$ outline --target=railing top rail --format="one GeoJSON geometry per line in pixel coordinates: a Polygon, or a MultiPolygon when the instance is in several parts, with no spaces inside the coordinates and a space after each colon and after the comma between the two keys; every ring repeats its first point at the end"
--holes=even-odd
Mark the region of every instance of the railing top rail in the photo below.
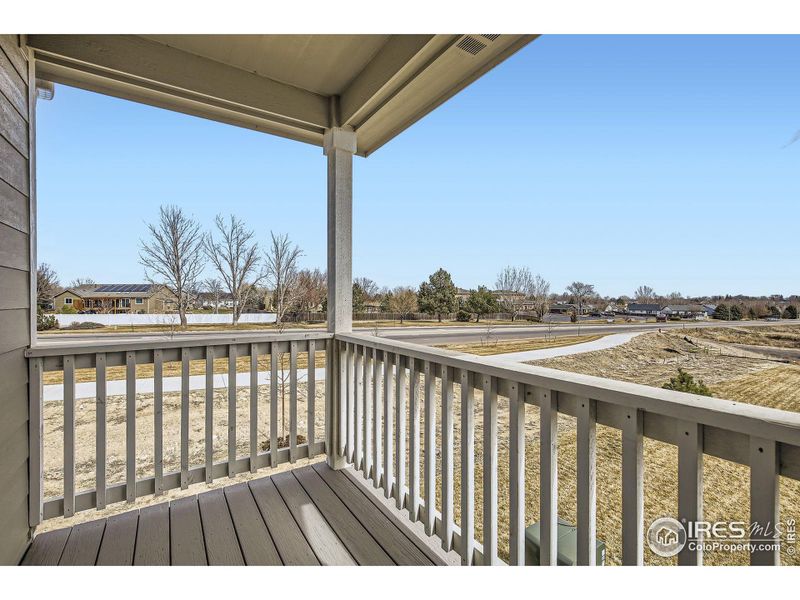
{"type": "Polygon", "coordinates": [[[120,340],[107,341],[92,339],[63,343],[55,341],[39,344],[26,350],[25,354],[28,358],[73,355],[160,349],[189,348],[238,344],[331,339],[334,334],[317,331],[294,331],[287,333],[252,333],[229,335],[210,335],[169,338],[151,338],[136,341],[120,340]]]}
{"type": "Polygon", "coordinates": [[[713,398],[565,371],[461,353],[358,333],[336,334],[338,340],[366,345],[388,352],[398,352],[413,358],[479,373],[551,390],[621,406],[636,408],[652,413],[794,445],[800,447],[800,414],[783,410],[746,404],[717,398],[713,398]]]}

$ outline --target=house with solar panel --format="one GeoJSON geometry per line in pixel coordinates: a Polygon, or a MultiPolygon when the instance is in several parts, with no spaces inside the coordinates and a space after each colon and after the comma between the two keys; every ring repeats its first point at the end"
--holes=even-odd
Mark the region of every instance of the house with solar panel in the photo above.
{"type": "Polygon", "coordinates": [[[146,314],[171,312],[174,308],[174,296],[165,286],[152,284],[89,284],[68,288],[54,296],[54,308],[56,312],[64,312],[71,308],[78,312],[102,314],[146,314]]]}

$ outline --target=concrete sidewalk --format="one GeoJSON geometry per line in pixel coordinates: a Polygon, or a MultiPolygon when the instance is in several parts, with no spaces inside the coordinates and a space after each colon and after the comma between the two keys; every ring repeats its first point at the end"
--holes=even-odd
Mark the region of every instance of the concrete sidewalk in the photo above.
{"type": "Polygon", "coordinates": [[[493,355],[491,357],[517,363],[577,354],[599,350],[609,349],[625,343],[646,332],[629,332],[625,333],[612,334],[593,341],[559,347],[502,354],[493,355]]]}

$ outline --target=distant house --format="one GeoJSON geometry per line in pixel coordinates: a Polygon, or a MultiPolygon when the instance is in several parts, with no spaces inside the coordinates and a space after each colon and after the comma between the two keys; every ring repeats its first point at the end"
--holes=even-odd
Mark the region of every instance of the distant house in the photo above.
{"type": "Polygon", "coordinates": [[[631,315],[644,316],[657,316],[660,311],[661,313],[661,307],[659,304],[643,303],[629,303],[627,307],[627,313],[631,315]]]}
{"type": "Polygon", "coordinates": [[[71,308],[78,312],[87,312],[103,314],[139,314],[164,313],[175,310],[175,297],[165,286],[149,284],[89,284],[66,289],[54,296],[54,307],[56,312],[61,312],[66,308],[71,308]]]}
{"type": "Polygon", "coordinates": [[[698,304],[686,304],[682,305],[671,305],[664,307],[663,312],[669,317],[704,319],[709,317],[711,313],[704,305],[698,304]]]}
{"type": "Polygon", "coordinates": [[[704,304],[702,305],[706,311],[707,316],[712,318],[716,310],[716,305],[710,304],[704,304]]]}
{"type": "Polygon", "coordinates": [[[215,294],[208,292],[200,292],[197,297],[197,303],[201,309],[211,309],[218,308],[233,309],[233,296],[229,293],[222,293],[219,297],[218,303],[215,303],[215,294]]]}
{"type": "Polygon", "coordinates": [[[550,306],[549,312],[552,314],[568,314],[573,312],[577,312],[577,305],[569,303],[555,303],[550,306]]]}

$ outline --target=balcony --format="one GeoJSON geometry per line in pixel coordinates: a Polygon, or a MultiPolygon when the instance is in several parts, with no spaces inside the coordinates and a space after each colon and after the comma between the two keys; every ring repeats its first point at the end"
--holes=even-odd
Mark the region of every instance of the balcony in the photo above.
{"type": "MultiPolygon", "coordinates": [[[[677,448],[678,519],[703,520],[703,457],[714,457],[750,467],[750,521],[763,524],[779,521],[779,478],[800,479],[800,416],[792,413],[451,352],[367,335],[307,332],[275,335],[245,334],[229,339],[191,335],[158,342],[54,343],[29,350],[32,428],[31,432],[30,519],[33,526],[126,503],[130,511],[37,535],[22,563],[215,564],[524,564],[529,505],[537,501],[541,534],[540,564],[556,564],[555,530],[559,511],[559,468],[574,473],[578,564],[594,565],[597,515],[597,426],[612,428],[621,436],[621,504],[612,508],[621,515],[621,564],[644,563],[644,440],[655,440],[677,448]],[[575,465],[559,464],[559,432],[565,417],[573,419],[577,446],[575,465]],[[63,382],[63,403],[43,400],[45,380],[63,382]],[[125,396],[114,398],[105,392],[124,370],[125,396]],[[93,396],[77,390],[76,375],[99,382],[93,396]],[[180,391],[164,391],[165,373],[179,372],[180,391]],[[205,371],[205,385],[198,391],[192,376],[199,369],[205,371]],[[165,502],[158,497],[180,488],[185,497],[165,502]],[[220,367],[227,371],[227,387],[216,392],[220,367]],[[125,441],[112,451],[111,426],[125,441]],[[539,450],[538,465],[527,465],[533,444],[539,450]],[[533,417],[538,417],[539,435],[526,434],[533,417]],[[78,439],[95,438],[94,448],[79,448],[78,439]],[[109,465],[116,465],[120,481],[111,481],[109,465]],[[222,481],[230,485],[204,492],[204,488],[222,481]],[[144,382],[153,393],[136,393],[144,382]],[[50,496],[56,481],[61,494],[50,496]]],[[[679,564],[702,564],[702,551],[686,546],[678,555],[679,564]]],[[[779,551],[750,551],[751,564],[776,564],[779,551]]]]}

